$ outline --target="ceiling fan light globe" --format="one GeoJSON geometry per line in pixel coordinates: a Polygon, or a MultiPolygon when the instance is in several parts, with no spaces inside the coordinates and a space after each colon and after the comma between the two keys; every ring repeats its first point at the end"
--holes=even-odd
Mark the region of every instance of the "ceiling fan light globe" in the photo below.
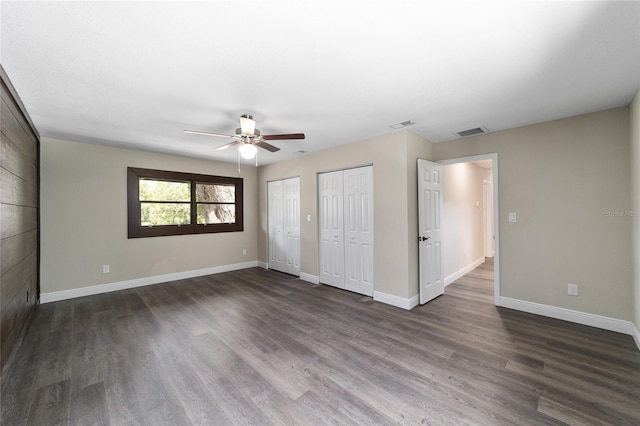
{"type": "Polygon", "coordinates": [[[254,145],[247,143],[243,143],[238,149],[239,152],[243,159],[253,159],[256,154],[258,150],[257,149],[254,145]]]}

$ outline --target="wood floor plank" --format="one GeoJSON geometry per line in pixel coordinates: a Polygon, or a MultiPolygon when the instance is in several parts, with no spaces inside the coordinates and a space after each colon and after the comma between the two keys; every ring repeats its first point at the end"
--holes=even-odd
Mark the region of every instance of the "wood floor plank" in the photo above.
{"type": "Polygon", "coordinates": [[[34,393],[26,422],[27,425],[67,425],[69,421],[70,388],[70,384],[68,379],[45,386],[36,389],[34,393]]]}
{"type": "Polygon", "coordinates": [[[447,287],[444,295],[425,305],[407,311],[373,301],[366,297],[324,285],[313,285],[286,274],[253,268],[69,300],[38,306],[12,368],[2,384],[2,425],[90,424],[137,425],[254,424],[259,425],[384,424],[483,425],[640,424],[640,354],[629,336],[493,306],[493,264],[490,260],[447,287]]]}
{"type": "Polygon", "coordinates": [[[79,388],[71,395],[70,410],[70,425],[109,425],[110,423],[106,401],[106,395],[104,382],[98,382],[87,386],[79,388]]]}

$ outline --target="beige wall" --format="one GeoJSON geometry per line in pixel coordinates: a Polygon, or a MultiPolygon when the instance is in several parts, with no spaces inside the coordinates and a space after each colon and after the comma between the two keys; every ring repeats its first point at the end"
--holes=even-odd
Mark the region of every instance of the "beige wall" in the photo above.
{"type": "Polygon", "coordinates": [[[45,293],[166,274],[253,261],[257,259],[256,167],[242,167],[244,182],[244,232],[174,236],[131,239],[127,239],[126,172],[127,166],[227,176],[238,176],[237,165],[196,159],[43,138],[41,144],[41,239],[42,243],[41,262],[41,292],[45,293]],[[111,274],[102,274],[103,264],[111,265],[111,274]],[[243,248],[247,248],[247,256],[241,254],[243,248]]]}
{"type": "MultiPolygon", "coordinates": [[[[633,299],[632,221],[638,218],[616,213],[632,210],[629,130],[634,127],[634,146],[638,146],[638,99],[631,108],[634,119],[630,124],[628,107],[433,145],[409,131],[397,132],[258,168],[242,167],[245,184],[245,232],[136,239],[126,239],[126,166],[130,166],[233,176],[237,175],[236,165],[195,159],[47,139],[42,140],[42,293],[257,260],[267,263],[267,181],[297,176],[301,179],[301,216],[312,215],[312,222],[301,222],[301,272],[318,276],[317,173],[374,164],[375,291],[410,299],[418,293],[417,218],[417,158],[437,160],[498,152],[499,164],[502,296],[629,320],[634,318],[633,299]],[[567,283],[580,284],[580,297],[571,297],[566,294],[567,283]],[[514,224],[506,221],[508,211],[518,212],[518,222],[514,224]],[[111,274],[101,274],[102,264],[111,264],[111,274]],[[248,250],[247,256],[240,255],[243,248],[248,250]]],[[[640,306],[637,274],[635,304],[640,306]]],[[[638,307],[635,313],[636,323],[640,323],[638,307]]]]}
{"type": "Polygon", "coordinates": [[[483,220],[484,216],[483,195],[483,185],[485,170],[472,163],[458,163],[449,165],[443,167],[443,205],[442,212],[444,277],[449,276],[465,268],[484,257],[484,231],[483,220]]]}
{"type": "Polygon", "coordinates": [[[631,149],[632,153],[631,157],[632,171],[632,210],[633,214],[632,218],[633,222],[633,244],[634,248],[633,253],[634,277],[634,306],[635,310],[634,321],[636,329],[640,331],[640,90],[636,95],[631,105],[630,112],[630,129],[631,149]]]}
{"type": "Polygon", "coordinates": [[[631,254],[631,217],[615,215],[630,209],[629,107],[611,110],[433,145],[436,160],[498,152],[499,171],[501,292],[503,296],[626,320],[632,319],[632,296],[633,264],[631,254]],[[575,297],[567,295],[567,283],[580,284],[580,295],[575,297]],[[518,223],[507,223],[507,212],[517,212],[518,223]]]}
{"type": "Polygon", "coordinates": [[[260,187],[259,204],[260,217],[258,237],[258,260],[267,262],[267,182],[288,177],[300,176],[301,214],[304,219],[310,213],[313,221],[303,220],[301,225],[301,273],[319,276],[317,188],[317,173],[373,164],[374,182],[374,257],[375,265],[374,269],[375,291],[406,298],[417,295],[417,243],[413,245],[417,231],[416,184],[417,174],[415,156],[429,151],[430,144],[411,132],[401,131],[303,156],[297,159],[259,167],[258,178],[260,187]]]}

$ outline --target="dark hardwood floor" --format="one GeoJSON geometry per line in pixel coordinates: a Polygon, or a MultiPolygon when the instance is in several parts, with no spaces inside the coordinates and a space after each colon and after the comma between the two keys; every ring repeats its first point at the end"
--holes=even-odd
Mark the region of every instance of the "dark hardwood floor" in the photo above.
{"type": "Polygon", "coordinates": [[[492,265],[489,261],[447,288],[445,295],[424,306],[407,311],[375,302],[371,299],[327,286],[315,286],[284,274],[255,268],[37,306],[37,312],[2,389],[2,425],[105,424],[117,425],[336,424],[471,424],[475,425],[640,424],[640,354],[631,337],[493,306],[492,265]]]}

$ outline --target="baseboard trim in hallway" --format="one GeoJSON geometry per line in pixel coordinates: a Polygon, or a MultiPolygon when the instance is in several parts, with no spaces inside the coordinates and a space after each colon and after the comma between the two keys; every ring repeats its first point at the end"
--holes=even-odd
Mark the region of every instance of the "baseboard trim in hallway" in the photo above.
{"type": "Polygon", "coordinates": [[[479,266],[486,262],[485,257],[483,257],[476,260],[470,264],[447,276],[444,281],[444,285],[447,286],[454,282],[458,279],[462,277],[472,271],[479,266]]]}

